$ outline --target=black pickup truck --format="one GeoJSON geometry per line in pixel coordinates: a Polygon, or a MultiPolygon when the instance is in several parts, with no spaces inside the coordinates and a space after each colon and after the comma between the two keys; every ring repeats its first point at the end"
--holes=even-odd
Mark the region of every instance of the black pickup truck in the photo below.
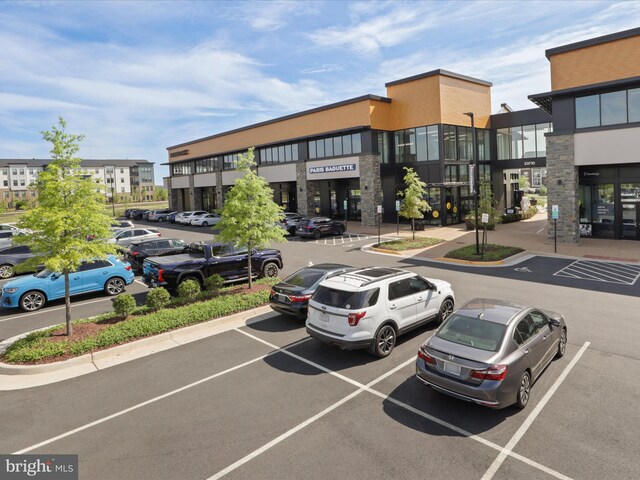
{"type": "MultiPolygon", "coordinates": [[[[187,279],[194,279],[203,285],[205,279],[214,274],[220,275],[227,283],[248,278],[248,249],[222,243],[192,243],[187,253],[162,257],[149,257],[143,261],[143,282],[151,288],[161,286],[175,293],[179,284],[187,279]]],[[[275,249],[267,249],[261,250],[253,249],[251,257],[252,267],[252,277],[275,277],[283,266],[281,252],[275,249]]]]}

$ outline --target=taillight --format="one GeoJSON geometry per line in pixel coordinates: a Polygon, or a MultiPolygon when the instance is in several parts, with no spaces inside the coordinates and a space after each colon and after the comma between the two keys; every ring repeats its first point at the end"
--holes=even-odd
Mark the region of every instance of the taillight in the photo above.
{"type": "Polygon", "coordinates": [[[471,370],[470,375],[471,377],[483,380],[501,381],[505,378],[507,371],[508,365],[504,364],[500,364],[498,365],[492,365],[488,368],[483,370],[471,370]]]}
{"type": "Polygon", "coordinates": [[[159,237],[161,236],[161,233],[159,233],[155,234],[159,237]]]}
{"type": "Polygon", "coordinates": [[[140,252],[136,251],[132,251],[128,253],[132,256],[136,256],[140,254],[140,252]]]}
{"type": "Polygon", "coordinates": [[[348,322],[350,326],[357,326],[360,320],[361,319],[365,316],[366,312],[367,311],[362,311],[364,312],[354,313],[350,313],[348,316],[348,322]]]}
{"type": "Polygon", "coordinates": [[[159,282],[164,282],[164,280],[163,276],[164,270],[159,268],[157,278],[159,282]]]}
{"type": "Polygon", "coordinates": [[[311,226],[306,226],[305,229],[307,230],[311,230],[315,227],[311,226]]]}
{"type": "Polygon", "coordinates": [[[273,289],[271,289],[270,296],[275,296],[276,294],[275,290],[273,289]]]}
{"type": "Polygon", "coordinates": [[[298,303],[308,301],[311,297],[312,295],[308,294],[310,295],[289,295],[290,300],[294,303],[298,303]]]}
{"type": "Polygon", "coordinates": [[[131,266],[130,264],[126,264],[124,267],[126,271],[130,271],[131,270],[131,266]]]}
{"type": "Polygon", "coordinates": [[[427,353],[426,348],[427,347],[421,346],[418,351],[418,357],[422,359],[428,364],[436,366],[436,360],[427,353]]]}

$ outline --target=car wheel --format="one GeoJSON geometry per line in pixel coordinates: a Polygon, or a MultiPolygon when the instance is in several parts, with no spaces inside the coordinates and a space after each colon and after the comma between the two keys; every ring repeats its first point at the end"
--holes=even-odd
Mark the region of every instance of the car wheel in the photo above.
{"type": "Polygon", "coordinates": [[[205,221],[205,222],[202,223],[203,228],[204,227],[208,227],[209,225],[209,223],[205,221]]]}
{"type": "Polygon", "coordinates": [[[394,347],[396,342],[396,332],[392,325],[388,324],[381,327],[378,331],[373,342],[369,348],[369,353],[377,357],[382,358],[386,357],[390,354],[394,347]]]}
{"type": "Polygon", "coordinates": [[[336,234],[338,235],[342,235],[344,232],[344,228],[342,226],[338,226],[336,229],[336,234]]]}
{"type": "Polygon", "coordinates": [[[268,262],[263,266],[262,271],[262,276],[268,278],[273,278],[277,277],[278,273],[278,267],[276,263],[272,262],[268,262]]]}
{"type": "Polygon", "coordinates": [[[163,217],[161,217],[156,220],[160,223],[165,221],[163,217]]]}
{"type": "Polygon", "coordinates": [[[556,354],[556,358],[560,358],[564,356],[566,350],[567,334],[566,328],[562,328],[560,339],[558,347],[558,350],[556,354]]]}
{"type": "Polygon", "coordinates": [[[125,283],[123,279],[119,277],[114,277],[105,282],[104,290],[106,294],[112,296],[117,295],[122,292],[125,288],[125,283]]]}
{"type": "Polygon", "coordinates": [[[321,233],[320,230],[315,229],[313,233],[313,238],[317,240],[318,239],[321,237],[321,233]]]}
{"type": "Polygon", "coordinates": [[[453,312],[454,308],[454,303],[452,299],[448,298],[443,301],[440,307],[436,322],[439,325],[453,312]]]}
{"type": "Polygon", "coordinates": [[[45,305],[46,301],[44,294],[38,291],[29,291],[24,294],[20,299],[20,307],[25,311],[29,311],[29,312],[38,310],[45,305]]]}
{"type": "Polygon", "coordinates": [[[0,266],[0,278],[4,279],[12,277],[15,273],[15,269],[12,265],[6,264],[0,266]]]}
{"type": "Polygon", "coordinates": [[[529,372],[525,371],[522,376],[520,384],[518,388],[516,406],[517,408],[521,409],[525,408],[528,402],[530,397],[531,383],[531,378],[529,372]]]}

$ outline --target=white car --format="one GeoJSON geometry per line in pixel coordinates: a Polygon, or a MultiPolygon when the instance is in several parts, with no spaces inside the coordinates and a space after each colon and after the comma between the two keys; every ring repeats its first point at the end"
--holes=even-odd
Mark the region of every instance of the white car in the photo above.
{"type": "Polygon", "coordinates": [[[116,244],[123,247],[127,247],[131,243],[139,240],[156,238],[162,235],[154,228],[127,228],[118,230],[115,232],[113,237],[106,240],[106,243],[116,244]]]}
{"type": "Polygon", "coordinates": [[[372,354],[379,357],[387,357],[394,348],[398,336],[431,321],[441,322],[453,312],[455,299],[451,285],[446,281],[424,278],[413,272],[401,269],[382,267],[370,267],[348,272],[323,280],[309,302],[306,330],[313,337],[323,342],[349,350],[366,348],[372,354]]]}
{"type": "Polygon", "coordinates": [[[214,214],[210,214],[209,213],[196,217],[192,219],[190,224],[194,226],[201,226],[206,227],[216,225],[221,219],[220,215],[214,214]]]}
{"type": "Polygon", "coordinates": [[[203,211],[186,211],[188,212],[183,212],[180,214],[176,215],[175,221],[178,223],[189,225],[192,219],[208,213],[209,212],[203,211]]]}

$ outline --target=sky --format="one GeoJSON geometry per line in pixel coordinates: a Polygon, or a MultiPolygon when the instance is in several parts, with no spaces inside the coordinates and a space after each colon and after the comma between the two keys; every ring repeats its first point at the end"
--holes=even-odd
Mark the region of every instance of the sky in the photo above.
{"type": "Polygon", "coordinates": [[[41,132],[54,126],[61,115],[68,123],[67,132],[86,135],[78,156],[89,159],[145,159],[155,163],[156,185],[168,174],[166,147],[270,119],[367,94],[386,95],[386,83],[439,68],[492,82],[492,109],[495,114],[504,102],[516,110],[534,108],[527,95],[550,91],[549,64],[544,53],[547,49],[640,26],[640,1],[337,1],[79,1],[0,1],[0,159],[48,158],[51,146],[42,139],[41,132]]]}

